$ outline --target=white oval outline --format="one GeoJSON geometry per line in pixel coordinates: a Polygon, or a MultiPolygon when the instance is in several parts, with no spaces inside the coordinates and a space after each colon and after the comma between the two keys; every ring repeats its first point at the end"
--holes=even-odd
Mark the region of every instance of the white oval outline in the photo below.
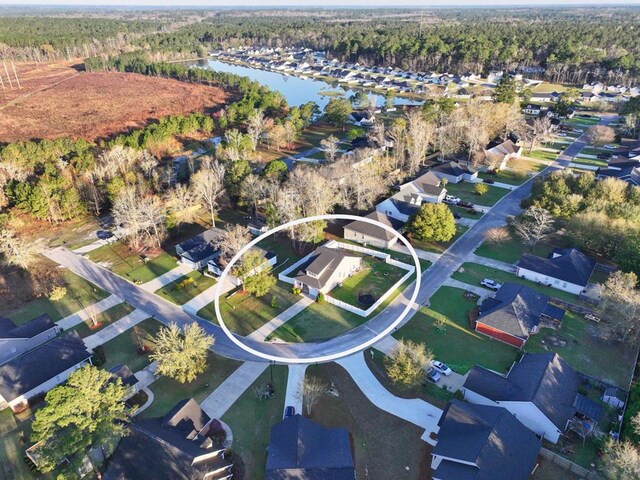
{"type": "Polygon", "coordinates": [[[230,340],[246,352],[271,362],[290,364],[306,364],[327,362],[339,359],[361,351],[376,343],[393,331],[396,327],[408,314],[414,305],[421,285],[421,268],[419,258],[415,250],[404,236],[391,227],[373,219],[347,214],[325,214],[297,219],[275,227],[257,237],[240,249],[228,263],[219,278],[215,292],[214,306],[216,317],[221,328],[230,340]],[[382,228],[396,235],[399,239],[408,249],[416,267],[416,282],[411,297],[401,314],[383,331],[367,341],[343,351],[328,355],[308,358],[298,357],[283,357],[272,355],[253,349],[235,337],[225,324],[220,311],[219,301],[224,280],[232,267],[245,252],[262,240],[286,228],[308,222],[326,220],[344,220],[344,219],[369,223],[382,228]]]}

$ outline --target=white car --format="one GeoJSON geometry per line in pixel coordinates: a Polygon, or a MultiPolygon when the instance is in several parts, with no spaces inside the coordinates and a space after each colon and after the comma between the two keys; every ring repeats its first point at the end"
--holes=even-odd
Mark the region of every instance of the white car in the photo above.
{"type": "Polygon", "coordinates": [[[480,282],[482,286],[494,290],[498,290],[500,289],[502,285],[495,281],[487,278],[485,278],[480,282]]]}
{"type": "Polygon", "coordinates": [[[452,374],[452,370],[444,363],[436,360],[431,360],[430,364],[433,369],[446,376],[450,376],[452,374]]]}
{"type": "Polygon", "coordinates": [[[607,144],[606,146],[605,144],[603,148],[610,150],[614,150],[618,148],[616,145],[611,144],[607,144]]]}
{"type": "Polygon", "coordinates": [[[446,203],[454,205],[455,205],[462,200],[461,199],[457,197],[450,195],[446,195],[444,201],[446,203]]]}
{"type": "Polygon", "coordinates": [[[561,137],[565,137],[569,136],[565,133],[561,132],[556,134],[558,135],[556,136],[561,137]]]}

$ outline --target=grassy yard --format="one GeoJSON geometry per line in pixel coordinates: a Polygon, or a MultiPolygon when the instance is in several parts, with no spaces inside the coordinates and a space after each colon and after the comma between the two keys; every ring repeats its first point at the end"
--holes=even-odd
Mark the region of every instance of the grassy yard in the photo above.
{"type": "Polygon", "coordinates": [[[609,150],[601,148],[595,147],[586,147],[582,149],[580,153],[588,155],[593,155],[597,156],[599,154],[611,152],[609,150]]]}
{"type": "Polygon", "coordinates": [[[97,332],[127,315],[135,310],[135,308],[125,302],[124,302],[110,308],[105,311],[98,314],[92,320],[88,319],[71,329],[75,331],[83,338],[84,338],[97,332]]]}
{"type": "Polygon", "coordinates": [[[530,152],[526,152],[523,156],[539,160],[543,160],[545,161],[552,162],[556,160],[557,154],[547,151],[539,150],[535,150],[535,149],[530,152]]]}
{"type": "Polygon", "coordinates": [[[434,295],[430,301],[430,307],[424,307],[405,325],[392,336],[398,339],[403,338],[422,343],[435,354],[438,359],[445,362],[457,373],[464,374],[476,364],[501,372],[506,372],[516,358],[516,349],[485,336],[469,329],[468,313],[477,303],[466,298],[463,290],[451,287],[443,286],[434,295]],[[444,319],[446,326],[443,332],[438,332],[435,327],[436,319],[444,319]]]}
{"type": "Polygon", "coordinates": [[[539,243],[534,248],[532,252],[528,246],[521,243],[516,237],[506,242],[494,245],[484,241],[475,251],[476,255],[501,261],[508,263],[517,263],[524,253],[531,253],[535,255],[545,257],[550,254],[554,246],[563,247],[565,243],[561,237],[554,237],[539,243]]]}
{"type": "Polygon", "coordinates": [[[4,480],[31,480],[36,478],[24,462],[25,451],[29,444],[21,442],[21,437],[28,439],[31,432],[31,420],[18,421],[9,408],[0,411],[0,477],[4,480]]]}
{"type": "Polygon", "coordinates": [[[606,167],[608,164],[606,160],[594,159],[585,158],[581,157],[577,157],[573,158],[572,163],[594,166],[602,167],[606,167]]]}
{"type": "Polygon", "coordinates": [[[474,219],[475,220],[479,220],[483,215],[483,213],[470,209],[449,205],[449,209],[454,213],[458,213],[461,217],[466,218],[474,219]]]}
{"type": "Polygon", "coordinates": [[[273,366],[273,383],[275,390],[275,397],[263,400],[258,400],[253,392],[253,388],[271,382],[271,375],[268,369],[246,390],[223,416],[222,420],[230,426],[234,435],[233,450],[242,460],[245,479],[263,480],[265,476],[266,451],[270,438],[270,428],[281,420],[283,415],[288,371],[287,366],[273,366]]]}
{"type": "Polygon", "coordinates": [[[272,235],[258,243],[257,246],[273,253],[277,254],[278,265],[288,260],[282,268],[286,268],[304,256],[297,253],[291,248],[291,241],[283,237],[276,236],[277,235],[272,235]]]}
{"type": "Polygon", "coordinates": [[[166,285],[154,293],[178,305],[182,305],[214,285],[216,280],[197,271],[193,271],[182,277],[166,285]],[[188,283],[182,283],[186,281],[188,283]]]}
{"type": "Polygon", "coordinates": [[[410,241],[412,245],[415,248],[426,251],[436,253],[442,253],[461,236],[467,231],[469,227],[462,225],[456,225],[456,233],[450,241],[446,242],[424,242],[410,237],[410,241]]]}
{"type": "Polygon", "coordinates": [[[326,156],[324,151],[319,151],[305,157],[324,161],[325,159],[326,161],[326,156]]]}
{"type": "Polygon", "coordinates": [[[466,262],[461,268],[452,275],[452,278],[478,287],[483,278],[490,278],[500,283],[509,282],[527,286],[549,296],[573,303],[580,303],[577,296],[571,293],[567,292],[524,279],[520,278],[514,274],[492,268],[481,264],[466,262]]]}
{"type": "Polygon", "coordinates": [[[598,336],[598,329],[600,325],[586,320],[581,316],[572,312],[566,312],[560,330],[543,329],[539,334],[531,336],[526,344],[526,351],[535,353],[549,351],[557,352],[575,369],[585,374],[616,385],[626,390],[634,370],[636,349],[624,343],[604,340],[598,336]],[[566,340],[566,345],[562,346],[553,340],[566,340]]]}
{"type": "Polygon", "coordinates": [[[519,185],[525,182],[529,177],[528,173],[526,171],[518,170],[499,170],[496,174],[484,173],[479,173],[479,178],[486,179],[492,179],[498,182],[504,183],[512,185],[519,185]]]}
{"type": "Polygon", "coordinates": [[[140,414],[144,418],[150,418],[164,415],[180,401],[186,398],[193,398],[200,403],[242,364],[240,362],[209,352],[206,370],[190,383],[181,384],[173,379],[162,377],[155,381],[149,388],[154,394],[155,399],[149,408],[140,414]]]}
{"type": "MultiPolygon", "coordinates": [[[[291,285],[278,281],[268,294],[262,297],[258,298],[248,293],[239,291],[222,297],[220,301],[220,310],[226,324],[230,330],[241,335],[248,335],[259,328],[302,298],[291,293],[291,285]]],[[[218,324],[215,312],[213,301],[198,312],[197,315],[218,324]]]]}
{"type": "Polygon", "coordinates": [[[7,312],[0,307],[0,316],[6,316],[20,324],[28,321],[46,312],[53,321],[57,321],[107,297],[108,293],[102,290],[95,285],[85,280],[81,277],[66,269],[60,269],[62,284],[67,288],[67,293],[64,298],[56,302],[51,301],[46,297],[41,297],[26,303],[16,310],[7,312]]]}
{"type": "Polygon", "coordinates": [[[114,242],[113,244],[107,245],[88,253],[87,256],[90,260],[112,270],[113,272],[134,282],[139,283],[145,283],[177,267],[177,262],[175,257],[163,251],[154,256],[149,255],[146,262],[142,259],[140,254],[132,250],[122,242],[114,242]]]}
{"type": "Polygon", "coordinates": [[[507,165],[508,170],[505,172],[512,171],[521,172],[533,174],[537,174],[546,168],[546,165],[542,164],[538,162],[533,162],[524,158],[516,158],[508,160],[507,165]]]}
{"type": "Polygon", "coordinates": [[[481,196],[474,193],[475,183],[462,182],[461,183],[455,184],[449,183],[446,187],[448,194],[458,197],[464,201],[485,206],[492,206],[510,191],[505,189],[491,186],[488,186],[488,192],[481,196]]]}
{"type": "Polygon", "coordinates": [[[146,367],[150,362],[148,353],[143,354],[139,352],[141,343],[153,350],[154,341],[153,338],[163,325],[153,319],[149,318],[104,344],[103,347],[105,352],[106,360],[103,368],[108,370],[117,365],[123,364],[128,366],[134,373],[146,367]]]}
{"type": "Polygon", "coordinates": [[[337,287],[330,292],[330,296],[347,303],[359,307],[358,298],[360,294],[370,294],[376,300],[384,294],[398,281],[407,273],[407,271],[395,266],[388,264],[381,260],[373,257],[365,257],[363,260],[363,268],[358,272],[344,281],[341,286],[337,287]]]}

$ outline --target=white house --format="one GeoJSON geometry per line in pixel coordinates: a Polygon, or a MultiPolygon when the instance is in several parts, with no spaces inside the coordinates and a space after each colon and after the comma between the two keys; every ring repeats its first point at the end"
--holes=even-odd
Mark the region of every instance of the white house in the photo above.
{"type": "MultiPolygon", "coordinates": [[[[383,228],[372,224],[360,221],[354,221],[344,226],[344,238],[348,240],[375,247],[388,249],[397,243],[398,235],[383,228]]],[[[403,222],[378,211],[375,211],[365,216],[365,218],[373,219],[390,227],[397,231],[401,229],[404,224],[403,222]]]]}
{"type": "Polygon", "coordinates": [[[522,110],[524,114],[538,116],[542,112],[542,108],[540,105],[532,104],[527,104],[522,110]]]}
{"type": "Polygon", "coordinates": [[[40,316],[18,326],[8,318],[0,318],[0,365],[35,348],[40,345],[53,338],[60,332],[60,328],[51,320],[46,313],[40,316]]]}
{"type": "Polygon", "coordinates": [[[507,166],[507,163],[509,159],[520,157],[523,151],[522,147],[513,142],[511,138],[501,143],[496,143],[490,144],[484,152],[487,161],[493,168],[502,169],[507,166]]]}
{"type": "MultiPolygon", "coordinates": [[[[252,247],[249,251],[256,251],[262,254],[264,261],[262,264],[247,274],[247,275],[251,275],[271,266],[272,267],[277,264],[277,255],[258,247],[252,247]]],[[[219,264],[219,260],[210,260],[207,264],[207,271],[211,276],[219,277],[222,273],[225,267],[219,264]]],[[[232,274],[228,274],[228,278],[235,286],[242,284],[242,280],[236,277],[232,274]]],[[[241,262],[242,258],[238,261],[241,262]]]]}
{"type": "Polygon", "coordinates": [[[478,177],[478,171],[470,166],[454,161],[449,161],[433,167],[430,171],[440,180],[445,179],[450,183],[455,184],[459,183],[463,181],[472,182],[476,181],[478,177]]]}
{"type": "Polygon", "coordinates": [[[519,277],[578,295],[584,291],[595,268],[596,262],[575,248],[561,249],[555,248],[547,259],[529,254],[524,254],[518,264],[516,273],[519,277]]]}
{"type": "Polygon", "coordinates": [[[326,294],[360,269],[362,265],[362,257],[351,254],[345,250],[323,247],[322,246],[315,250],[313,254],[300,271],[294,276],[294,286],[314,297],[321,293],[326,294]]]}

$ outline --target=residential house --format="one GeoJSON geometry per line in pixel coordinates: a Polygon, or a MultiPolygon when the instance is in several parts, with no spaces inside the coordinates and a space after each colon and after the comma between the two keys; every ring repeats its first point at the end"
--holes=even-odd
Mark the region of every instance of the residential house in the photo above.
{"type": "Polygon", "coordinates": [[[375,122],[375,117],[372,115],[370,115],[366,112],[354,112],[350,114],[349,120],[354,124],[358,126],[367,127],[372,126],[375,122]]]}
{"type": "Polygon", "coordinates": [[[46,313],[25,323],[18,325],[7,318],[0,318],[0,365],[14,358],[27,352],[52,339],[60,332],[60,328],[51,320],[46,313]]]}
{"type": "Polygon", "coordinates": [[[596,174],[596,178],[601,179],[612,177],[622,180],[634,186],[640,186],[640,159],[632,158],[630,159],[622,157],[620,158],[611,160],[606,168],[599,168],[596,174]]]}
{"type": "Polygon", "coordinates": [[[540,105],[534,104],[527,104],[522,110],[523,114],[538,116],[542,112],[542,108],[540,105]]]}
{"type": "MultiPolygon", "coordinates": [[[[348,240],[360,243],[366,245],[371,245],[375,247],[388,249],[397,243],[398,235],[383,228],[372,224],[360,221],[354,221],[344,226],[344,233],[343,237],[348,240]]],[[[386,225],[397,231],[399,231],[405,223],[392,217],[386,215],[378,211],[375,211],[365,216],[365,217],[376,221],[386,225]]]]}
{"type": "Polygon", "coordinates": [[[597,263],[575,248],[560,249],[556,247],[547,259],[530,254],[524,254],[518,264],[516,272],[517,276],[534,282],[543,284],[578,295],[584,292],[597,263]]]}
{"type": "Polygon", "coordinates": [[[152,478],[156,480],[191,480],[195,478],[204,478],[208,480],[227,480],[232,478],[231,468],[232,464],[224,458],[225,448],[215,439],[223,432],[219,422],[210,418],[192,398],[180,402],[164,417],[137,419],[131,422],[128,435],[122,438],[111,458],[104,476],[104,480],[124,480],[152,478]]]}
{"type": "Polygon", "coordinates": [[[504,407],[510,412],[524,425],[543,438],[556,444],[561,435],[569,429],[579,428],[582,433],[592,433],[602,414],[602,406],[578,393],[581,378],[577,372],[556,353],[540,353],[538,354],[525,354],[519,362],[515,362],[506,376],[475,365],[469,372],[462,389],[465,400],[478,404],[504,407]]]}
{"type": "Polygon", "coordinates": [[[465,164],[454,161],[449,161],[433,167],[430,171],[441,180],[446,179],[449,183],[456,184],[463,181],[472,182],[478,179],[478,171],[475,169],[465,164]]]}
{"type": "Polygon", "coordinates": [[[224,231],[216,228],[211,228],[175,246],[177,254],[180,258],[179,262],[188,265],[195,270],[200,270],[204,268],[210,260],[216,259],[220,253],[219,249],[215,245],[215,241],[224,236],[224,231]]]}
{"type": "MultiPolygon", "coordinates": [[[[277,256],[276,254],[255,246],[250,249],[250,251],[260,252],[263,258],[263,263],[247,275],[255,273],[262,270],[268,266],[275,266],[277,263],[277,256]]],[[[220,261],[219,256],[218,258],[211,260],[207,263],[207,272],[211,275],[215,277],[221,276],[226,264],[220,261]]],[[[233,275],[229,274],[227,279],[236,285],[240,285],[243,281],[237,278],[233,275]]],[[[238,262],[242,262],[241,258],[238,262]]],[[[249,252],[245,252],[245,254],[249,252]]]]}
{"type": "Polygon", "coordinates": [[[326,294],[360,269],[362,265],[362,258],[344,250],[336,248],[329,248],[322,246],[315,250],[308,260],[294,277],[294,286],[314,297],[321,293],[326,294]]]}
{"type": "Polygon", "coordinates": [[[256,237],[261,235],[269,230],[268,225],[263,221],[259,219],[253,219],[248,223],[247,227],[252,236],[256,236],[256,237]]]}
{"type": "Polygon", "coordinates": [[[534,102],[558,102],[561,97],[561,93],[555,92],[536,92],[531,95],[530,100],[534,102]]]}
{"type": "Polygon", "coordinates": [[[597,94],[601,92],[605,89],[605,85],[600,82],[591,82],[591,83],[583,85],[583,90],[584,90],[597,94]]]}
{"type": "Polygon", "coordinates": [[[345,429],[326,428],[316,424],[298,414],[286,418],[271,428],[270,442],[267,448],[267,455],[265,480],[355,480],[356,476],[354,462],[349,435],[345,429]]]}
{"type": "Polygon", "coordinates": [[[10,406],[15,412],[20,411],[27,407],[29,399],[39,394],[45,393],[66,380],[71,373],[90,362],[91,354],[87,349],[83,341],[74,330],[47,341],[23,354],[12,359],[0,366],[0,410],[5,406],[10,406]]]}
{"type": "Polygon", "coordinates": [[[422,203],[422,196],[416,187],[411,182],[403,187],[400,191],[376,205],[376,211],[402,222],[407,222],[412,214],[418,211],[422,203]]]}
{"type": "Polygon", "coordinates": [[[581,101],[584,103],[591,103],[597,101],[598,101],[598,97],[596,93],[592,92],[582,92],[581,95],[581,101]]]}
{"type": "Polygon", "coordinates": [[[445,408],[438,423],[437,444],[433,447],[431,464],[433,480],[528,480],[537,466],[537,460],[542,441],[505,408],[494,406],[466,403],[459,400],[452,400],[445,408]]]}
{"type": "Polygon", "coordinates": [[[549,303],[549,297],[523,285],[505,282],[492,298],[485,299],[481,304],[475,326],[476,331],[518,348],[523,346],[531,334],[536,334],[541,327],[556,327],[563,319],[565,311],[549,303]]]}
{"type": "Polygon", "coordinates": [[[136,376],[130,369],[127,365],[118,364],[108,370],[111,374],[113,380],[120,379],[122,383],[127,389],[127,399],[135,395],[138,391],[138,386],[139,380],[136,376]]]}
{"type": "MultiPolygon", "coordinates": [[[[442,184],[441,180],[434,172],[428,171],[423,174],[411,182],[410,182],[420,196],[423,201],[430,203],[441,203],[444,199],[446,195],[446,189],[442,184]]],[[[403,185],[400,189],[404,189],[403,185]]]]}
{"type": "Polygon", "coordinates": [[[504,75],[504,71],[500,70],[491,70],[487,77],[488,82],[493,83],[497,83],[504,75]]]}
{"type": "Polygon", "coordinates": [[[508,139],[501,143],[495,142],[491,143],[484,151],[485,156],[488,163],[491,167],[499,170],[505,168],[509,159],[520,157],[523,151],[522,147],[518,145],[511,139],[508,139]]]}

